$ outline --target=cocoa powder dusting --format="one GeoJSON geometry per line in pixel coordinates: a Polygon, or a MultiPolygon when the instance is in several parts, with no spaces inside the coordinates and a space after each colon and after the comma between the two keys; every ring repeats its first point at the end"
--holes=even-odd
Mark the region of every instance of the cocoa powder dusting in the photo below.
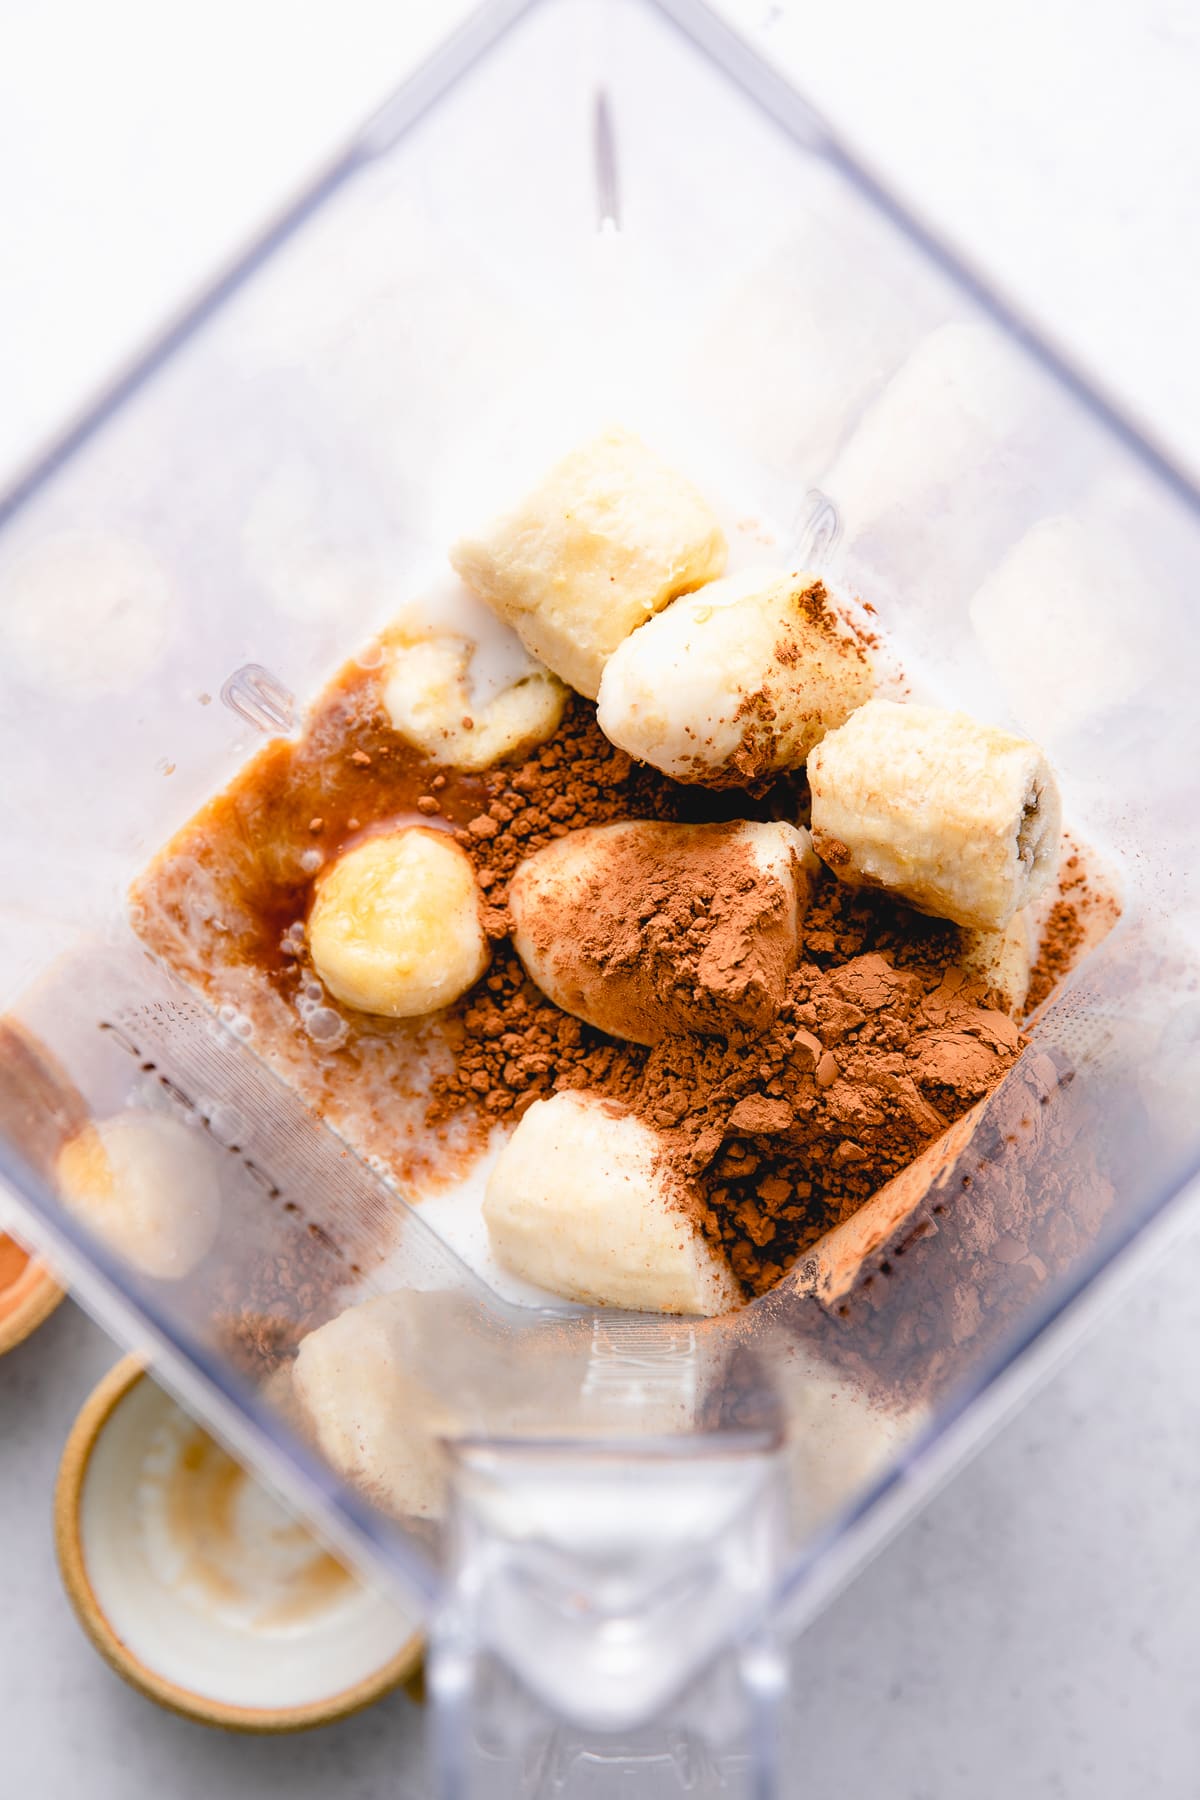
{"type": "Polygon", "coordinates": [[[797,898],[807,885],[794,852],[784,843],[780,868],[763,866],[763,854],[740,822],[690,825],[637,821],[572,834],[570,846],[543,851],[512,888],[512,909],[520,943],[537,954],[540,970],[555,969],[558,993],[574,995],[570,1008],[614,1036],[650,1044],[671,1030],[718,1034],[738,1025],[766,1028],[783,1000],[787,976],[795,962],[797,898]],[[580,854],[587,858],[585,882],[561,879],[565,858],[576,871],[580,854]]]}
{"type": "Polygon", "coordinates": [[[1072,1094],[1073,1071],[1061,1052],[1030,1051],[994,1096],[962,1146],[877,1251],[867,1258],[846,1290],[827,1303],[781,1288],[770,1302],[790,1338],[806,1339],[830,1363],[891,1403],[929,1401],[954,1384],[968,1343],[973,1358],[1003,1338],[1045,1287],[1072,1267],[1100,1234],[1116,1197],[1111,1173],[1096,1157],[1104,1133],[1088,1104],[1072,1094]]]}
{"type": "MultiPolygon", "coordinates": [[[[745,697],[734,716],[742,725],[738,744],[731,758],[732,769],[739,783],[751,790],[768,777],[773,766],[777,745],[776,721],[778,710],[771,692],[764,690],[745,697]]],[[[694,763],[699,779],[712,778],[711,765],[702,758],[695,758],[694,763]]],[[[775,649],[786,667],[798,660],[796,646],[790,646],[791,655],[781,654],[784,648],[780,645],[775,649]]]]}
{"type": "MultiPolygon", "coordinates": [[[[785,702],[793,730],[797,725],[820,726],[819,711],[796,716],[794,693],[782,695],[768,682],[758,691],[744,696],[732,718],[740,725],[739,739],[724,771],[718,771],[710,758],[698,755],[687,760],[692,779],[701,784],[731,786],[751,795],[772,782],[779,746],[777,722],[780,704],[785,702]]],[[[783,670],[795,670],[811,652],[811,640],[816,635],[842,655],[852,655],[865,670],[869,665],[868,648],[878,648],[878,639],[834,604],[823,583],[814,581],[806,590],[793,589],[788,598],[793,617],[791,633],[786,629],[774,646],[775,663],[783,670]],[[802,637],[794,635],[795,620],[803,623],[802,637]]]]}
{"type": "Polygon", "coordinates": [[[759,1294],[773,1286],[806,1248],[852,1213],[978,1099],[990,1092],[1014,1061],[1024,1041],[1010,1019],[982,1005],[984,990],[953,965],[896,966],[892,958],[873,950],[835,967],[805,961],[792,978],[784,1005],[768,1032],[711,1043],[680,1037],[655,1048],[632,1100],[636,1109],[666,1134],[667,1157],[693,1179],[691,1209],[709,1240],[722,1248],[748,1293],[759,1294]]]}
{"type": "Polygon", "coordinates": [[[824,584],[818,580],[805,590],[792,594],[792,605],[795,612],[804,621],[809,633],[815,632],[840,650],[849,649],[863,665],[868,663],[866,645],[874,641],[870,634],[854,623],[834,604],[824,584]]]}
{"type": "Polygon", "coordinates": [[[1025,1010],[1031,1014],[1048,998],[1079,960],[1082,953],[1114,924],[1119,912],[1114,896],[1106,889],[1097,889],[1089,879],[1081,855],[1073,850],[1064,858],[1058,882],[1058,896],[1048,914],[1042,931],[1037,958],[1032,971],[1025,1010]]]}
{"type": "Polygon", "coordinates": [[[1064,974],[1070,969],[1083,942],[1084,933],[1077,907],[1072,900],[1058,899],[1047,917],[1036,963],[1031,973],[1027,1002],[1028,1009],[1032,1011],[1051,994],[1064,974]]]}

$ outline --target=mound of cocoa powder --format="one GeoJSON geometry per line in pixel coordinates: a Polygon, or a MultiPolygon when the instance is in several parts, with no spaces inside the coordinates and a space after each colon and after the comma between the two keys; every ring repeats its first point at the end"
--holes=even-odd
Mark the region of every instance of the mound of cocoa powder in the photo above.
{"type": "MultiPolygon", "coordinates": [[[[482,777],[480,810],[455,831],[457,839],[472,857],[498,933],[503,934],[508,882],[520,861],[576,828],[634,818],[701,823],[744,818],[803,817],[808,794],[802,777],[785,778],[756,798],[679,785],[615,748],[598,728],[593,705],[573,695],[553,738],[522,762],[493,768],[482,777]]],[[[528,980],[508,939],[499,934],[487,976],[446,1017],[445,1031],[454,1060],[450,1072],[433,1078],[429,1122],[436,1127],[455,1115],[475,1115],[486,1125],[562,1088],[596,1087],[624,1099],[638,1079],[647,1054],[644,1048],[610,1037],[562,1012],[528,980]]],[[[436,775],[430,782],[430,801],[442,792],[436,775]]]]}
{"type": "Polygon", "coordinates": [[[792,835],[765,831],[769,844],[757,844],[741,822],[682,825],[660,821],[637,821],[573,833],[568,845],[543,851],[512,887],[512,910],[526,954],[536,958],[539,976],[582,1014],[611,1034],[653,1044],[668,1029],[705,1033],[769,1026],[782,1002],[795,954],[795,920],[808,888],[792,835]]]}
{"type": "Polygon", "coordinates": [[[652,1051],[631,1104],[666,1135],[666,1157],[692,1180],[690,1206],[709,1239],[721,1246],[748,1293],[765,1293],[815,1240],[846,1218],[974,1103],[997,1086],[1024,1042],[1010,1018],[986,1006],[983,984],[969,981],[961,969],[898,969],[887,955],[871,951],[830,969],[804,962],[790,981],[787,999],[769,1030],[756,1037],[669,1040],[652,1051]]]}

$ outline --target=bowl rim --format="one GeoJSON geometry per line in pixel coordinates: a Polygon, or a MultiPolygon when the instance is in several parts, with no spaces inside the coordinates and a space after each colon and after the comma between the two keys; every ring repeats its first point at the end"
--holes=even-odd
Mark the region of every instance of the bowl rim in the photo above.
{"type": "Polygon", "coordinates": [[[27,1290],[12,1309],[0,1317],[0,1356],[4,1355],[25,1341],[57,1308],[66,1297],[66,1291],[57,1281],[42,1261],[31,1253],[27,1270],[20,1275],[16,1284],[28,1283],[27,1290]]]}
{"type": "Polygon", "coordinates": [[[311,1729],[351,1717],[402,1685],[418,1702],[423,1696],[424,1636],[416,1630],[399,1650],[371,1674],[327,1697],[297,1705],[274,1707],[244,1707],[202,1696],[162,1675],[142,1661],[118,1635],[101,1606],[88,1575],[81,1531],[82,1497],[93,1452],[110,1419],[127,1396],[152,1374],[142,1357],[129,1354],[108,1371],[88,1397],[71,1427],[60,1461],[54,1496],[54,1537],[59,1570],[68,1599],[87,1637],[108,1666],[140,1694],[171,1712],[208,1726],[253,1735],[274,1735],[311,1729]]]}

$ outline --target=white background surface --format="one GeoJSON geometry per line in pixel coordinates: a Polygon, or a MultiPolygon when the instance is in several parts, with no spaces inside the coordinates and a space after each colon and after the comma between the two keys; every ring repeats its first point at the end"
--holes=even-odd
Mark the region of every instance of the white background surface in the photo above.
{"type": "MultiPolygon", "coordinates": [[[[1127,1800],[1146,1794],[1192,1800],[1200,1786],[1200,1410],[1191,1376],[1200,1346],[1200,1240],[1195,1235],[1104,1325],[1069,1367],[882,1558],[798,1648],[789,1718],[788,1796],[872,1794],[878,1800],[1127,1800]]],[[[1200,304],[1200,10],[1189,0],[990,0],[840,0],[834,5],[729,1],[830,118],[942,230],[1196,467],[1200,465],[1200,360],[1193,341],[1200,304]]],[[[0,0],[0,474],[17,466],[96,382],[336,144],[458,10],[429,0],[212,0],[202,9],[147,1],[0,0]]],[[[224,1739],[160,1714],[122,1687],[80,1637],[55,1579],[50,1538],[51,1476],[71,1418],[114,1351],[69,1307],[0,1367],[0,1794],[52,1800],[194,1800],[287,1793],[295,1800],[404,1800],[430,1792],[419,1761],[417,1714],[402,1698],[306,1741],[224,1739]]]]}

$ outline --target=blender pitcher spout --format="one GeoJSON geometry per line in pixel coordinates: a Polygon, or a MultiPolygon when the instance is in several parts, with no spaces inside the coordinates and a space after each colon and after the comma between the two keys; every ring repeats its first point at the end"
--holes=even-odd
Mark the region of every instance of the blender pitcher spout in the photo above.
{"type": "MultiPolygon", "coordinates": [[[[446,1791],[462,1798],[496,1791],[497,1762],[526,1770],[549,1759],[558,1770],[546,1791],[570,1793],[581,1776],[571,1772],[581,1757],[588,1767],[658,1763],[663,1792],[708,1792],[730,1792],[722,1756],[744,1738],[748,1718],[777,1685],[761,1628],[783,1548],[783,1481],[778,1440],[771,1433],[725,1431],[688,1439],[573,1442],[465,1440],[450,1446],[449,1592],[432,1631],[430,1677],[446,1791]]],[[[760,1768],[745,1792],[767,1795],[760,1768]]],[[[513,1793],[542,1792],[536,1782],[513,1793]]]]}

